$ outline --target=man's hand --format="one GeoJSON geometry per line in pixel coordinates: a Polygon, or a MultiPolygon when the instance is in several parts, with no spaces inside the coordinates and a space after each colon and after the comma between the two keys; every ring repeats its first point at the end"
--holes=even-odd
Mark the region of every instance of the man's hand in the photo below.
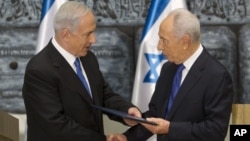
{"type": "MultiPolygon", "coordinates": [[[[128,114],[132,116],[139,117],[141,117],[141,113],[138,108],[134,107],[132,107],[128,109],[128,114]]],[[[124,121],[127,125],[132,126],[139,124],[138,123],[138,122],[124,118],[124,121]]]]}
{"type": "Polygon", "coordinates": [[[143,123],[141,123],[144,127],[154,134],[167,134],[169,130],[170,122],[164,119],[160,118],[147,118],[148,121],[151,121],[157,123],[158,125],[156,126],[143,123]]]}
{"type": "Polygon", "coordinates": [[[107,140],[108,141],[127,141],[127,140],[126,136],[125,136],[121,134],[110,134],[112,135],[108,135],[106,136],[107,140]]]}

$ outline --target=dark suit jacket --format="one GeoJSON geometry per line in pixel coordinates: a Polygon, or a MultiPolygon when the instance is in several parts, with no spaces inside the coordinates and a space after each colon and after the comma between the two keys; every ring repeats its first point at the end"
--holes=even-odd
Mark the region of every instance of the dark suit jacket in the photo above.
{"type": "MultiPolygon", "coordinates": [[[[181,86],[166,120],[170,121],[169,133],[165,135],[158,135],[157,137],[158,141],[224,141],[227,132],[233,98],[233,85],[231,77],[227,70],[218,62],[209,55],[205,49],[203,51],[191,68],[181,86]]],[[[163,65],[160,76],[156,85],[155,91],[149,104],[149,111],[144,113],[144,117],[157,117],[164,118],[173,79],[177,66],[172,63],[168,62],[163,65]]],[[[152,135],[152,134],[143,127],[139,125],[131,128],[125,133],[129,141],[144,141],[152,135]]]]}
{"type": "MultiPolygon", "coordinates": [[[[28,133],[28,141],[106,141],[106,137],[104,136],[103,125],[103,120],[101,112],[93,109],[90,105],[93,104],[99,105],[127,112],[128,108],[134,105],[122,99],[119,95],[114,93],[105,81],[99,69],[99,66],[96,58],[90,50],[86,56],[80,58],[88,77],[92,92],[93,100],[90,97],[72,68],[63,57],[50,42],[42,51],[31,59],[28,64],[26,69],[23,87],[23,96],[27,113],[28,133]]],[[[115,120],[121,120],[114,117],[115,120]]]]}

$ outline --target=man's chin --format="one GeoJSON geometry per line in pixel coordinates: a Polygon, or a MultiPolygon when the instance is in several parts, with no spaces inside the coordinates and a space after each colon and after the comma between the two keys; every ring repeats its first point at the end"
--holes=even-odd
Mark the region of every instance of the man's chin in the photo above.
{"type": "Polygon", "coordinates": [[[86,53],[85,51],[82,55],[82,56],[86,56],[88,54],[88,50],[86,53]]]}

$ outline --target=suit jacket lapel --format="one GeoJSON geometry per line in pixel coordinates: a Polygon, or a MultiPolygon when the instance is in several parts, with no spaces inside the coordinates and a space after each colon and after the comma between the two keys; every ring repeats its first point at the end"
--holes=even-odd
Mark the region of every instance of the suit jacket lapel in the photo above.
{"type": "Polygon", "coordinates": [[[99,99],[95,96],[99,94],[97,93],[95,88],[94,87],[96,84],[96,77],[98,76],[93,75],[93,69],[96,69],[91,65],[93,65],[91,61],[94,61],[90,59],[92,58],[89,58],[88,54],[87,56],[83,57],[80,58],[81,61],[84,68],[86,74],[88,78],[89,85],[91,86],[91,89],[93,101],[95,103],[99,103],[98,99],[99,101],[99,99]]]}
{"type": "Polygon", "coordinates": [[[182,84],[176,96],[173,104],[169,114],[168,119],[169,119],[173,116],[175,112],[178,108],[184,98],[192,89],[198,81],[202,73],[203,69],[205,69],[205,67],[204,66],[207,54],[207,52],[204,48],[203,51],[201,55],[198,58],[191,68],[182,84]]]}
{"type": "Polygon", "coordinates": [[[55,48],[50,42],[50,45],[48,46],[51,58],[52,58],[52,63],[54,67],[58,70],[58,72],[64,81],[68,83],[67,87],[73,91],[80,94],[83,98],[84,100],[90,104],[92,104],[92,100],[85,89],[82,85],[82,84],[78,77],[72,68],[63,57],[55,48]]]}

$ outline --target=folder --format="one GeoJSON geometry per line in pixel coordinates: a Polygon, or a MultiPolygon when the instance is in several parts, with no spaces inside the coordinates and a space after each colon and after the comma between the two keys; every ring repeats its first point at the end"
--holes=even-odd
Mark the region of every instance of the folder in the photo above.
{"type": "Polygon", "coordinates": [[[119,117],[128,119],[133,120],[137,122],[149,124],[157,126],[158,124],[154,122],[149,121],[144,118],[143,118],[132,116],[128,114],[127,113],[112,109],[99,106],[95,105],[92,105],[92,107],[101,111],[104,113],[109,114],[111,114],[119,117]]]}

